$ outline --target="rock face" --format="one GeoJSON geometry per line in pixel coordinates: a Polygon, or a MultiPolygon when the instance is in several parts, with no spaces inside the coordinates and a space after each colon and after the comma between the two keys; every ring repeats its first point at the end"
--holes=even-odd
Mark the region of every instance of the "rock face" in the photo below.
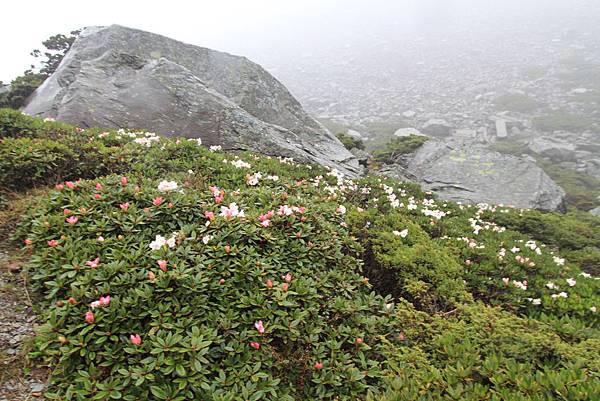
{"type": "Polygon", "coordinates": [[[426,135],[436,137],[449,137],[452,132],[452,127],[449,123],[442,119],[430,119],[425,123],[421,129],[421,132],[426,135]]]}
{"type": "Polygon", "coordinates": [[[394,178],[407,179],[407,171],[414,176],[413,180],[421,184],[424,190],[431,190],[443,199],[468,203],[488,203],[510,205],[522,208],[532,208],[551,211],[564,211],[565,192],[558,186],[532,161],[491,151],[479,145],[456,141],[444,142],[437,140],[430,140],[411,155],[405,155],[398,165],[386,166],[380,173],[394,178]]]}
{"type": "Polygon", "coordinates": [[[399,137],[407,137],[412,135],[423,136],[427,136],[423,134],[418,130],[414,128],[400,128],[394,132],[394,136],[399,137]]]}
{"type": "Polygon", "coordinates": [[[206,145],[220,145],[229,150],[252,150],[267,154],[294,158],[298,161],[318,163],[335,168],[351,176],[358,175],[362,169],[355,158],[330,132],[308,115],[282,84],[261,67],[245,58],[186,44],[155,34],[115,25],[107,27],[94,27],[85,29],[65,57],[57,70],[30,98],[24,110],[28,114],[43,117],[50,117],[84,127],[131,128],[152,130],[167,135],[179,135],[202,139],[206,145]]]}
{"type": "Polygon", "coordinates": [[[535,153],[556,161],[576,161],[576,146],[570,142],[558,139],[546,137],[539,137],[533,139],[529,142],[528,147],[531,151],[535,153]]]}

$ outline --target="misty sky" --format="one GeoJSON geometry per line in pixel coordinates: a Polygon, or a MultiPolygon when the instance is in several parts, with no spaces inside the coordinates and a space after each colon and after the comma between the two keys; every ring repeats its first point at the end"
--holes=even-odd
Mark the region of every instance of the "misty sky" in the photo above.
{"type": "Polygon", "coordinates": [[[238,53],[243,50],[250,40],[257,41],[263,33],[273,34],[286,27],[284,21],[309,18],[317,13],[327,14],[349,2],[338,0],[323,1],[313,0],[292,1],[270,0],[226,0],[212,1],[146,0],[142,1],[132,0],[75,1],[70,0],[14,1],[0,3],[0,35],[2,46],[2,61],[0,65],[0,79],[6,82],[23,72],[33,60],[28,54],[32,49],[41,47],[41,42],[52,34],[65,33],[84,26],[119,24],[160,34],[193,44],[238,53]]]}
{"type": "MultiPolygon", "coordinates": [[[[533,18],[540,13],[559,19],[563,13],[591,0],[340,0],[317,0],[285,1],[279,0],[159,1],[104,0],[100,2],[87,2],[68,0],[34,1],[7,1],[0,5],[0,36],[2,40],[2,61],[0,65],[0,79],[7,83],[30,65],[33,60],[28,54],[32,49],[41,47],[40,42],[54,33],[65,33],[84,26],[118,24],[162,34],[189,43],[248,56],[259,62],[272,59],[273,55],[281,52],[288,57],[301,52],[333,46],[353,46],[358,38],[371,41],[381,26],[393,25],[403,33],[444,31],[447,26],[459,26],[474,13],[485,11],[486,16],[498,14],[500,26],[502,19],[514,12],[530,14],[533,18]]],[[[467,27],[476,31],[477,26],[467,27]]]]}

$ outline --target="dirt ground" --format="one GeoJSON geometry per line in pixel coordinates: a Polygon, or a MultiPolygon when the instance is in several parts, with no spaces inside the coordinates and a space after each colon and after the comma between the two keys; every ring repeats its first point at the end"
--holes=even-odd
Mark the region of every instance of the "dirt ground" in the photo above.
{"type": "Polygon", "coordinates": [[[6,251],[0,250],[0,401],[20,401],[33,399],[40,397],[45,386],[46,372],[42,369],[32,367],[26,356],[34,331],[36,320],[24,277],[21,272],[21,262],[6,251]]]}

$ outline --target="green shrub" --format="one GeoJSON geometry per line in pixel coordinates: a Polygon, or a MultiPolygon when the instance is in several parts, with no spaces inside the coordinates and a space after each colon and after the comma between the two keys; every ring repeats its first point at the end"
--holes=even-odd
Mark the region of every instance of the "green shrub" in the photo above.
{"type": "Polygon", "coordinates": [[[354,148],[364,150],[365,148],[364,144],[361,139],[355,138],[351,136],[344,133],[340,133],[336,134],[336,136],[342,143],[346,149],[350,150],[354,148]]]}
{"type": "Polygon", "coordinates": [[[1,94],[0,95],[0,108],[10,108],[17,109],[23,106],[26,100],[43,82],[46,77],[44,74],[26,73],[23,75],[18,77],[11,82],[10,90],[1,94]]]}
{"type": "Polygon", "coordinates": [[[45,185],[59,181],[63,177],[70,175],[72,170],[77,167],[77,156],[68,146],[52,140],[23,138],[19,139],[8,138],[0,142],[0,183],[4,188],[19,189],[39,185],[45,185]]]}
{"type": "Polygon", "coordinates": [[[424,330],[435,334],[424,347],[424,353],[398,361],[395,374],[391,376],[383,390],[373,392],[366,400],[400,401],[452,399],[471,400],[554,400],[560,398],[571,400],[590,400],[599,397],[600,389],[596,382],[599,365],[594,355],[600,351],[600,341],[596,339],[583,341],[574,346],[564,342],[547,326],[538,322],[518,318],[494,308],[473,305],[459,310],[456,318],[436,319],[424,330]],[[432,362],[428,364],[414,362],[429,357],[432,362]]]}
{"type": "Polygon", "coordinates": [[[393,163],[398,156],[411,153],[421,147],[428,139],[429,137],[414,135],[403,137],[395,137],[387,143],[384,149],[375,151],[374,154],[375,161],[386,163],[393,163]]]}
{"type": "Polygon", "coordinates": [[[486,205],[471,206],[438,200],[415,185],[376,177],[349,180],[323,167],[299,165],[287,159],[208,150],[194,141],[136,133],[78,129],[11,114],[4,126],[24,126],[3,136],[3,150],[27,149],[12,158],[31,172],[19,178],[11,168],[8,182],[30,179],[32,185],[61,181],[55,189],[47,190],[28,208],[13,238],[24,245],[29,279],[37,293],[41,324],[31,357],[52,368],[46,399],[286,400],[541,399],[595,399],[600,390],[598,371],[600,281],[591,275],[598,256],[600,219],[573,213],[562,215],[486,205]],[[73,163],[68,173],[44,167],[52,155],[61,167],[73,163]],[[33,158],[27,144],[41,152],[33,158]]]}

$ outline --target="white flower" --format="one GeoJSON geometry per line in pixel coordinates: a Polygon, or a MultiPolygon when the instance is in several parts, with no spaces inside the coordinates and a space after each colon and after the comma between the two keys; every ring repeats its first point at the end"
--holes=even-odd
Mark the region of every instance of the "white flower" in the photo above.
{"type": "Polygon", "coordinates": [[[161,181],[158,186],[158,190],[161,192],[168,192],[176,190],[178,188],[178,184],[174,181],[161,181]]]}
{"type": "Polygon", "coordinates": [[[221,211],[220,216],[222,216],[228,219],[234,217],[244,217],[245,215],[244,211],[239,209],[238,205],[235,203],[230,203],[229,206],[221,206],[221,211]]]}
{"type": "Polygon", "coordinates": [[[150,243],[149,246],[152,250],[157,250],[159,249],[166,244],[166,238],[160,235],[156,235],[155,240],[150,243]]]}
{"type": "Polygon", "coordinates": [[[592,277],[591,274],[584,272],[583,272],[579,274],[585,278],[590,278],[592,277]]]}
{"type": "Polygon", "coordinates": [[[546,285],[547,288],[552,289],[558,289],[558,287],[552,282],[548,282],[546,285]]]}
{"type": "Polygon", "coordinates": [[[208,244],[208,243],[213,237],[209,235],[206,235],[202,237],[202,241],[205,245],[208,244]]]}
{"type": "Polygon", "coordinates": [[[597,310],[596,306],[592,306],[591,308],[590,306],[590,311],[594,313],[598,312],[597,311],[597,310]]]}
{"type": "Polygon", "coordinates": [[[234,161],[229,162],[238,169],[245,168],[249,168],[252,166],[248,163],[243,161],[243,160],[238,159],[234,161]]]}
{"type": "Polygon", "coordinates": [[[540,298],[535,298],[537,299],[532,299],[531,301],[533,305],[540,305],[542,302],[540,298]]]}
{"type": "Polygon", "coordinates": [[[152,143],[154,142],[158,142],[160,141],[160,137],[156,136],[149,136],[147,137],[142,137],[134,139],[134,142],[143,146],[150,147],[151,147],[152,143]]]}
{"type": "Polygon", "coordinates": [[[336,210],[337,213],[342,214],[342,215],[346,213],[347,210],[345,206],[343,205],[339,205],[337,209],[336,210]]]}
{"type": "Polygon", "coordinates": [[[565,292],[561,292],[558,294],[553,294],[550,296],[554,299],[556,299],[560,297],[565,298],[569,297],[567,296],[569,295],[565,292]]]}
{"type": "Polygon", "coordinates": [[[393,231],[393,234],[397,236],[399,236],[403,238],[406,238],[408,234],[408,229],[405,229],[401,231],[393,231]]]}
{"type": "Polygon", "coordinates": [[[194,141],[198,144],[196,145],[201,145],[202,143],[202,142],[201,138],[189,138],[188,141],[194,141]]]}
{"type": "Polygon", "coordinates": [[[527,283],[526,281],[522,282],[521,281],[513,280],[512,284],[516,287],[521,289],[522,290],[527,290],[527,283]]]}
{"type": "Polygon", "coordinates": [[[570,287],[571,285],[571,287],[574,286],[576,284],[576,280],[572,279],[574,278],[568,278],[570,279],[566,279],[566,280],[570,287]]]}
{"type": "Polygon", "coordinates": [[[516,247],[513,247],[511,250],[512,253],[516,253],[520,251],[520,248],[516,247]]]}
{"type": "Polygon", "coordinates": [[[259,172],[258,172],[251,175],[250,174],[246,175],[246,181],[247,185],[254,186],[255,186],[259,184],[259,180],[262,178],[262,174],[259,172]]]}
{"type": "Polygon", "coordinates": [[[209,149],[212,152],[214,152],[222,150],[222,147],[219,145],[212,145],[214,146],[210,146],[209,149]]]}
{"type": "Polygon", "coordinates": [[[508,286],[509,281],[510,283],[510,278],[506,277],[502,278],[502,280],[506,286],[507,284],[508,286]]]}
{"type": "Polygon", "coordinates": [[[564,265],[565,263],[565,259],[563,258],[557,257],[559,256],[554,256],[553,259],[556,264],[560,266],[564,265]]]}
{"type": "Polygon", "coordinates": [[[170,248],[171,248],[175,247],[176,243],[176,234],[173,234],[168,240],[164,237],[160,235],[155,235],[155,240],[150,243],[149,246],[152,250],[157,250],[166,245],[170,248]]]}
{"type": "Polygon", "coordinates": [[[176,241],[175,236],[173,236],[167,240],[166,243],[169,248],[171,248],[175,247],[176,241]]]}

